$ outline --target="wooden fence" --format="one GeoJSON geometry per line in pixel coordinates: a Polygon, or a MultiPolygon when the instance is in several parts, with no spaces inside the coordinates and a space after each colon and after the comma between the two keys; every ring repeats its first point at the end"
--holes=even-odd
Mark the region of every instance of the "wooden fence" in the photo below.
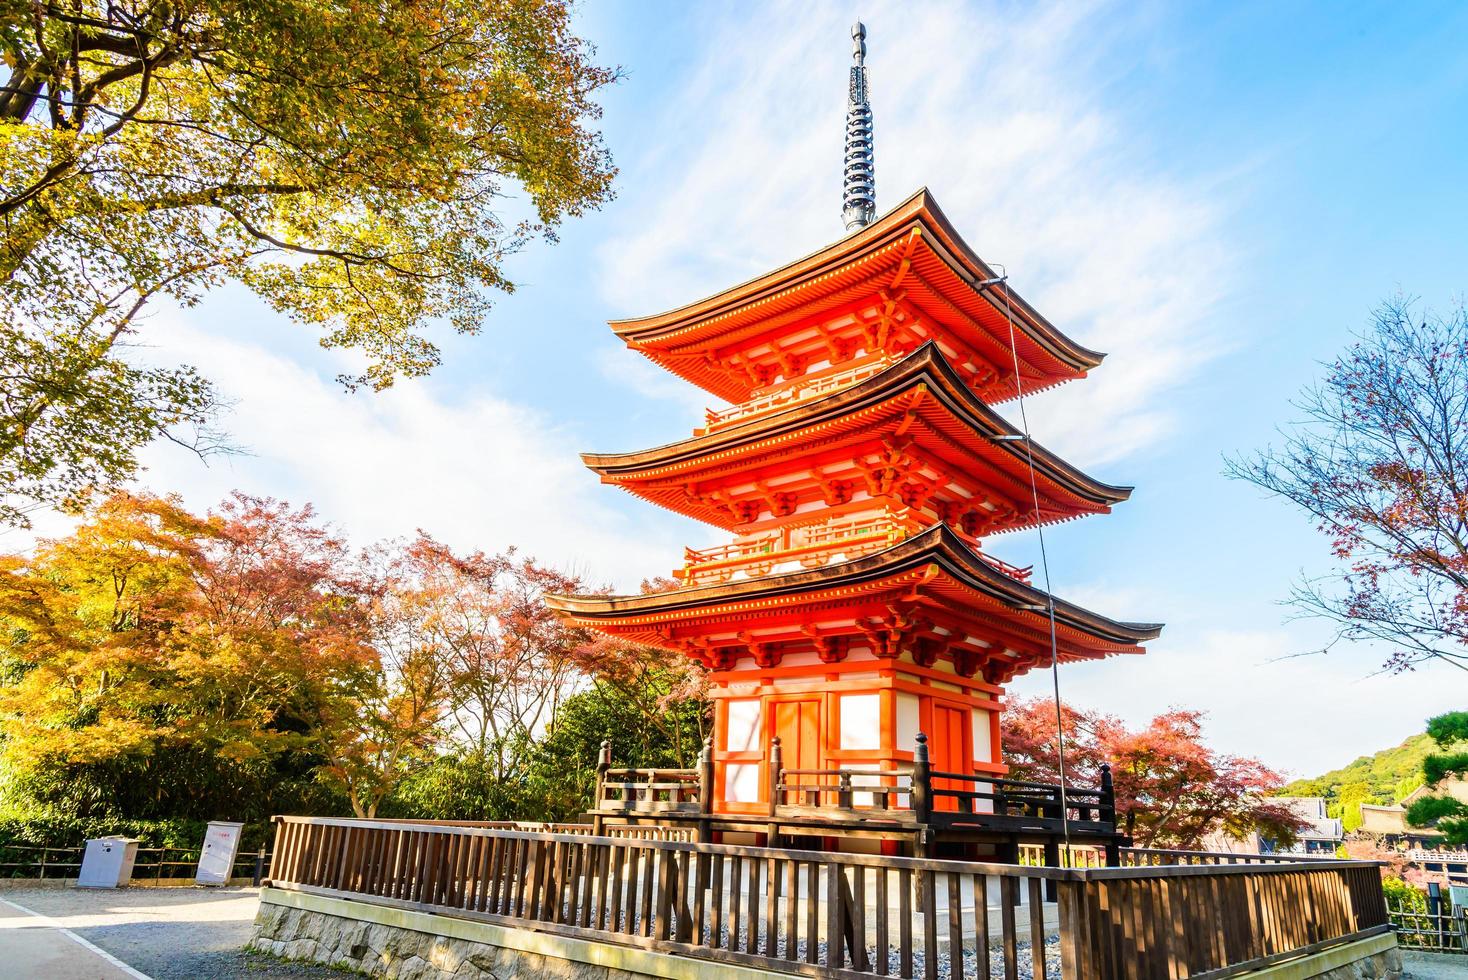
{"type": "MultiPolygon", "coordinates": [[[[1095,869],[1072,872],[1085,882],[1071,900],[1082,905],[1081,912],[1068,917],[1084,968],[1076,976],[1089,978],[1136,977],[1187,977],[1256,968],[1390,930],[1377,864],[1370,862],[1328,861],[1257,864],[1202,864],[1095,869]]],[[[1062,890],[1062,929],[1066,928],[1066,892],[1062,890]]]]}
{"type": "Polygon", "coordinates": [[[1404,947],[1442,953],[1468,953],[1468,908],[1450,907],[1444,902],[1434,906],[1430,903],[1425,910],[1416,910],[1390,903],[1388,909],[1390,920],[1396,929],[1399,944],[1404,947]]]}
{"type": "Polygon", "coordinates": [[[801,974],[853,978],[883,976],[1017,980],[1023,960],[1030,975],[1098,980],[1126,977],[1189,977],[1247,962],[1262,963],[1389,930],[1376,864],[1359,862],[1067,869],[905,858],[380,821],[289,817],[279,819],[269,882],[280,887],[801,974]],[[1047,932],[1047,912],[1059,935],[1048,942],[1027,942],[1047,932]],[[1045,884],[1054,884],[1059,904],[1044,903],[1045,884]]]}
{"type": "MultiPolygon", "coordinates": [[[[70,880],[78,878],[85,850],[84,846],[57,847],[18,845],[5,845],[0,851],[0,879],[70,880]]],[[[130,882],[140,884],[195,877],[200,856],[200,848],[138,848],[130,882]]],[[[263,849],[258,852],[242,852],[237,854],[231,870],[231,878],[247,878],[259,883],[268,856],[263,849]]]]}

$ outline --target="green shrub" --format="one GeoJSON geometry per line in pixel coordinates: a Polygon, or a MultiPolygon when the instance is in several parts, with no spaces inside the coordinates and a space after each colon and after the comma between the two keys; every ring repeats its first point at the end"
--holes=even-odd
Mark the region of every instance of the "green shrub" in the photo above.
{"type": "Polygon", "coordinates": [[[1382,880],[1383,891],[1389,908],[1412,912],[1427,912],[1426,893],[1399,878],[1385,876],[1382,880]]]}
{"type": "MultiPolygon", "coordinates": [[[[41,847],[60,848],[81,848],[88,839],[117,835],[139,840],[142,848],[199,848],[203,841],[208,821],[187,819],[169,820],[129,820],[125,819],[44,817],[40,818],[0,817],[0,863],[30,860],[33,855],[25,849],[41,847]]],[[[240,854],[257,851],[272,837],[271,825],[263,823],[246,824],[242,829],[240,854]]]]}

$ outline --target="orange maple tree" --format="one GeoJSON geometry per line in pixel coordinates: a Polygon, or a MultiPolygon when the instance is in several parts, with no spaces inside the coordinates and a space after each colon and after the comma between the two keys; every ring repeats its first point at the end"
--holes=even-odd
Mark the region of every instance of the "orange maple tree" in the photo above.
{"type": "Polygon", "coordinates": [[[372,665],[354,581],[342,575],[345,545],[314,522],[312,511],[237,494],[205,518],[188,513],[176,498],[121,493],[106,500],[67,538],[41,542],[31,557],[6,556],[0,576],[0,614],[6,682],[0,685],[0,758],[10,776],[55,767],[126,763],[112,792],[140,791],[156,774],[164,748],[188,746],[237,766],[311,748],[326,719],[338,714],[346,683],[372,665]]]}
{"type": "MultiPolygon", "coordinates": [[[[46,804],[66,809],[83,804],[138,815],[240,817],[241,799],[264,801],[286,779],[339,793],[304,805],[326,806],[343,798],[357,815],[374,816],[405,782],[440,762],[471,783],[466,799],[487,801],[508,785],[529,780],[537,754],[554,731],[566,697],[607,687],[641,716],[645,732],[683,757],[696,753],[702,732],[670,704],[699,693],[703,673],[681,656],[600,641],[552,613],[543,599],[548,592],[577,592],[580,582],[516,553],[459,552],[425,534],[356,551],[308,508],[237,494],[201,517],[176,499],[138,493],[109,496],[65,538],[41,542],[31,555],[0,557],[0,774],[8,782],[49,778],[46,804]]],[[[536,770],[542,784],[561,778],[536,770]]],[[[592,750],[578,763],[595,764],[592,750]]]]}

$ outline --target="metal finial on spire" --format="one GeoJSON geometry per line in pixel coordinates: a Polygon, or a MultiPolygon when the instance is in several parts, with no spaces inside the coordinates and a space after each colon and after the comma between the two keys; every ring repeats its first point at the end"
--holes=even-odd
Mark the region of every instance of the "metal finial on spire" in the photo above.
{"type": "Polygon", "coordinates": [[[868,86],[864,60],[866,52],[866,28],[858,21],[851,29],[854,63],[850,70],[847,111],[843,193],[843,220],[848,231],[870,224],[875,215],[874,148],[872,112],[868,99],[868,86]]]}

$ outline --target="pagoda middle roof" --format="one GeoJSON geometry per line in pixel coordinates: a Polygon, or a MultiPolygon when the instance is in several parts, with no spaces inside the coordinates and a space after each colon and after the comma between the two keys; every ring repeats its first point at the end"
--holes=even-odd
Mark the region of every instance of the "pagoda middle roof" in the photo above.
{"type": "Polygon", "coordinates": [[[731,346],[790,328],[828,311],[845,309],[856,299],[895,294],[900,286],[923,317],[980,354],[1009,377],[995,382],[985,394],[995,402],[1016,396],[1010,349],[1017,353],[1026,394],[1078,377],[1100,364],[1104,356],[1068,338],[1011,289],[1006,296],[996,274],[960,237],[925,187],[869,225],[813,253],[766,274],[673,310],[650,316],[610,321],[610,327],[631,347],[677,375],[722,398],[740,403],[762,386],[756,380],[728,369],[731,346]],[[1015,344],[1008,342],[1012,322],[1015,344]]]}
{"type": "MultiPolygon", "coordinates": [[[[784,614],[819,618],[834,606],[858,607],[866,601],[891,601],[890,595],[900,594],[904,601],[931,604],[984,633],[984,625],[1025,638],[1027,646],[1048,642],[1047,610],[1052,596],[993,567],[944,524],[936,526],[869,556],[839,564],[717,584],[630,596],[548,595],[550,607],[580,623],[614,632],[639,642],[676,647],[680,634],[698,636],[723,619],[740,628],[784,614]]],[[[1117,621],[1057,598],[1053,600],[1061,660],[1082,659],[1142,650],[1140,645],[1159,636],[1163,624],[1117,621]]]]}
{"type": "MultiPolygon", "coordinates": [[[[1043,523],[1105,511],[1129,497],[1133,488],[1102,483],[1031,440],[1027,450],[1023,434],[978,397],[931,341],[871,378],[785,408],[660,447],[622,454],[583,453],[583,461],[605,481],[680,513],[731,531],[744,529],[727,502],[698,494],[698,484],[746,482],[762,469],[780,491],[820,495],[813,477],[807,477],[808,486],[789,482],[793,473],[823,467],[833,479],[841,475],[821,461],[828,455],[851,465],[854,445],[930,447],[929,463],[941,459],[952,477],[964,476],[975,487],[994,490],[1026,511],[1033,510],[1028,468],[1033,460],[1043,523]]],[[[1011,524],[1009,529],[1033,525],[1032,519],[1011,524]]]]}

